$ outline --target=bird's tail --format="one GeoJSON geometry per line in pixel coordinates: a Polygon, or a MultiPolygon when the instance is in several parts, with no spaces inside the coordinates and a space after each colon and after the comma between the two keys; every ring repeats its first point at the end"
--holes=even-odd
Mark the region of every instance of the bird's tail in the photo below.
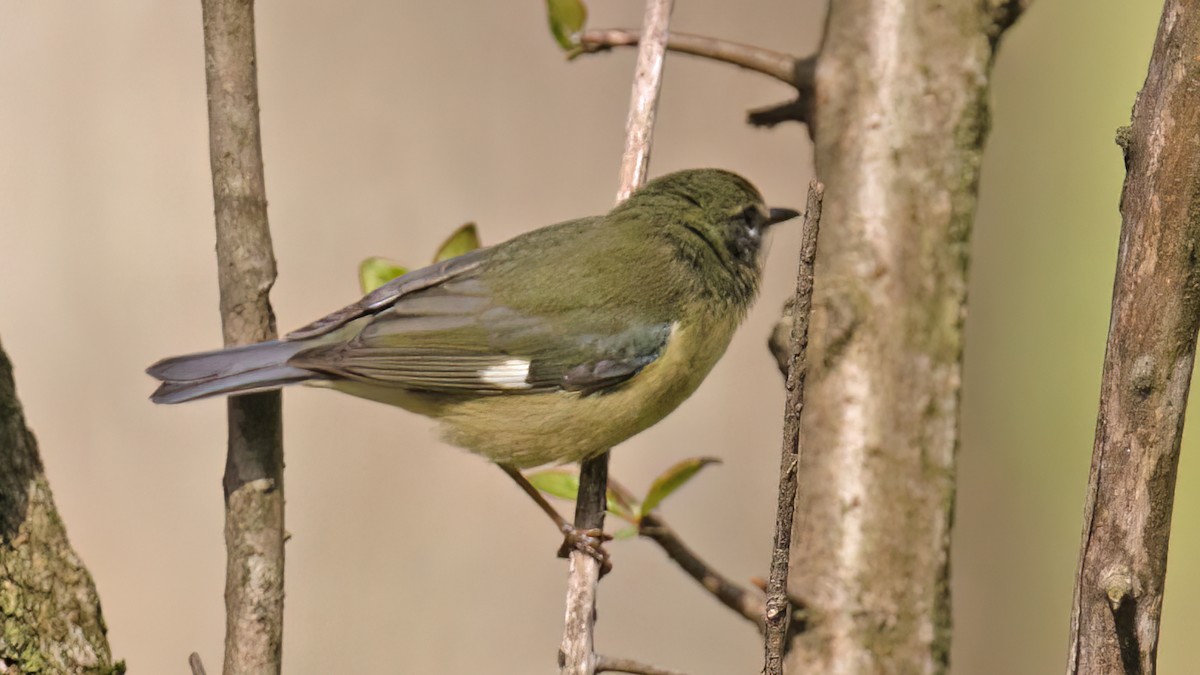
{"type": "Polygon", "coordinates": [[[146,372],[162,382],[150,398],[154,403],[174,404],[212,396],[277,389],[282,386],[320,377],[316,372],[287,365],[288,360],[297,353],[312,346],[301,341],[289,342],[276,340],[252,345],[167,358],[149,367],[146,372]]]}

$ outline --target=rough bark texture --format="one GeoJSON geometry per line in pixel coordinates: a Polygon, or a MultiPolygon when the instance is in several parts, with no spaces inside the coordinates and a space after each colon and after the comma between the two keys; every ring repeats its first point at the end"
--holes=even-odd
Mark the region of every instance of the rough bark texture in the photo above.
{"type": "Polygon", "coordinates": [[[1123,218],[1096,434],[1084,518],[1082,549],[1074,599],[1068,673],[1154,673],[1177,467],[1200,318],[1200,92],[1200,16],[1191,2],[1166,1],[1145,85],[1134,106],[1132,126],[1119,134],[1128,169],[1121,200],[1123,218]]]}
{"type": "MultiPolygon", "coordinates": [[[[276,328],[267,296],[277,274],[268,225],[259,127],[253,6],[252,0],[202,0],[210,134],[210,156],[213,179],[221,315],[226,346],[248,344],[276,337],[276,328]]],[[[227,558],[226,599],[227,619],[224,673],[279,673],[281,667],[284,561],[283,467],[280,393],[270,392],[233,397],[228,400],[228,452],[224,479],[227,558]]]]}
{"type": "Polygon", "coordinates": [[[803,425],[805,447],[792,568],[792,591],[808,604],[810,623],[795,643],[788,669],[798,673],[940,673],[946,671],[950,646],[949,539],[953,511],[968,247],[984,140],[988,126],[987,96],[991,63],[998,37],[1024,3],[971,0],[836,0],[831,3],[824,42],[816,65],[816,171],[826,185],[806,410],[803,425]]]}
{"type": "Polygon", "coordinates": [[[124,663],[113,664],[97,593],[88,571],[69,545],[63,524],[55,508],[32,433],[27,428],[16,393],[11,364],[0,347],[0,623],[0,673],[124,673],[124,663]]]}
{"type": "Polygon", "coordinates": [[[777,497],[777,511],[770,571],[764,615],[765,675],[782,675],[792,609],[787,590],[790,559],[790,548],[798,490],[798,471],[801,452],[800,428],[805,398],[805,382],[808,369],[807,352],[814,286],[814,269],[822,209],[824,186],[814,179],[809,185],[798,267],[796,290],[793,296],[793,324],[789,339],[788,370],[786,378],[787,393],[783,423],[780,476],[777,497]]]}

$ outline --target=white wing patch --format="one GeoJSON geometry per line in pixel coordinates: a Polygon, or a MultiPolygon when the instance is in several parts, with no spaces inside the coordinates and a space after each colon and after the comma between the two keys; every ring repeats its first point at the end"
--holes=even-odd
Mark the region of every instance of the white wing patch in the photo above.
{"type": "Polygon", "coordinates": [[[509,359],[503,363],[485,368],[478,371],[480,376],[483,381],[504,389],[529,389],[532,385],[527,382],[530,368],[530,362],[522,359],[509,359]]]}

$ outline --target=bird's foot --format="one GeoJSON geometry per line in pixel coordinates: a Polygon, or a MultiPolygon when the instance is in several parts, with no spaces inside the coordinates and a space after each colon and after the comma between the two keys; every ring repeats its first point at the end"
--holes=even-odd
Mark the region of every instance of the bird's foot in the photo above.
{"type": "Polygon", "coordinates": [[[614,538],[599,528],[582,529],[574,527],[568,524],[562,527],[564,540],[558,551],[558,557],[567,558],[572,551],[579,551],[589,556],[599,562],[601,578],[611,570],[612,566],[610,556],[604,548],[604,542],[612,540],[614,538]]]}

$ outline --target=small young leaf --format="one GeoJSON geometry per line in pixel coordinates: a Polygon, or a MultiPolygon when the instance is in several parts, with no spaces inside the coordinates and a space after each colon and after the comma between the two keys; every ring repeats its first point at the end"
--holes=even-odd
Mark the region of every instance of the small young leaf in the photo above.
{"type": "Polygon", "coordinates": [[[582,30],[587,20],[587,9],[582,0],[547,0],[547,6],[550,28],[555,39],[562,48],[567,51],[573,51],[579,47],[578,35],[582,30]]]}
{"type": "MultiPolygon", "coordinates": [[[[574,472],[563,469],[547,469],[525,474],[525,478],[538,490],[551,496],[571,501],[576,501],[578,495],[579,483],[578,475],[574,472]]],[[[606,495],[606,510],[614,516],[631,523],[636,523],[635,506],[630,505],[612,490],[608,489],[606,495]]]]}
{"type": "Polygon", "coordinates": [[[620,540],[630,539],[636,537],[639,533],[638,527],[635,525],[631,525],[617,530],[613,535],[613,539],[620,540]]]}
{"type": "Polygon", "coordinates": [[[445,240],[439,248],[433,261],[435,263],[467,253],[480,247],[480,241],[475,223],[470,222],[461,226],[445,240]]]}
{"type": "Polygon", "coordinates": [[[538,490],[552,496],[572,501],[576,500],[578,494],[579,484],[578,474],[562,469],[547,469],[541,471],[525,474],[525,478],[538,490]]]}
{"type": "Polygon", "coordinates": [[[639,518],[649,513],[655,508],[668,496],[684,485],[703,468],[711,464],[719,464],[721,460],[710,457],[684,459],[668,469],[655,479],[638,511],[639,518]]]}
{"type": "Polygon", "coordinates": [[[637,509],[635,505],[628,504],[616,493],[611,488],[606,490],[606,510],[614,516],[632,524],[636,525],[638,518],[636,514],[637,509]]]}
{"type": "Polygon", "coordinates": [[[359,279],[362,292],[366,294],[378,288],[394,278],[404,275],[408,272],[406,268],[388,259],[377,257],[372,257],[363,260],[360,264],[359,271],[359,279]]]}

